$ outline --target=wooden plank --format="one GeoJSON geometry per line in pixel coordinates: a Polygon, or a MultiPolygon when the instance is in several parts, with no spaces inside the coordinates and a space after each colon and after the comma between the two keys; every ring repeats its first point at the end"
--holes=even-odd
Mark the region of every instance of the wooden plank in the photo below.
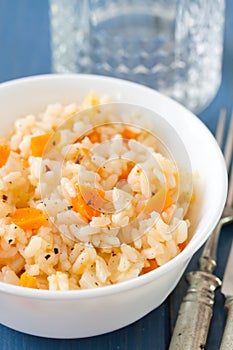
{"type": "Polygon", "coordinates": [[[39,350],[41,349],[46,350],[61,350],[65,349],[70,350],[100,350],[104,349],[119,350],[127,350],[131,349],[138,350],[144,349],[151,350],[149,349],[163,350],[167,348],[169,335],[168,303],[165,303],[142,319],[129,326],[114,332],[96,337],[80,339],[62,340],[41,338],[14,331],[4,326],[0,326],[0,350],[39,350]]]}
{"type": "Polygon", "coordinates": [[[0,41],[1,45],[0,52],[0,82],[20,77],[51,72],[50,71],[50,43],[48,9],[48,4],[47,0],[32,1],[28,0],[0,0],[0,41]]]}

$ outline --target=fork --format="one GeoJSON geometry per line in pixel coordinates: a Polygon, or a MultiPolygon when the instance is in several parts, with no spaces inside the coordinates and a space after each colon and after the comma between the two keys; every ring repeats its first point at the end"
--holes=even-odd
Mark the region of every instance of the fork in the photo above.
{"type": "MultiPolygon", "coordinates": [[[[209,328],[213,312],[214,296],[215,289],[221,285],[221,280],[216,276],[213,273],[217,264],[217,250],[220,232],[224,224],[233,222],[233,165],[230,172],[230,166],[232,158],[233,140],[233,111],[232,113],[224,154],[226,165],[230,179],[226,204],[221,217],[218,223],[205,245],[199,261],[199,265],[200,269],[196,271],[190,272],[186,275],[189,285],[187,292],[182,301],[178,314],[178,316],[169,347],[169,350],[198,350],[206,348],[206,342],[209,328]]],[[[226,120],[226,109],[222,109],[220,113],[218,125],[216,133],[216,139],[220,147],[222,148],[223,139],[226,120]]]]}

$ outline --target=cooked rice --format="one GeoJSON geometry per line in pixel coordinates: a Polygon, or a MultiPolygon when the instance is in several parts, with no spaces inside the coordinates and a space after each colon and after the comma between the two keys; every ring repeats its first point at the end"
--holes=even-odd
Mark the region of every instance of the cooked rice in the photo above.
{"type": "Polygon", "coordinates": [[[19,119],[15,122],[13,132],[6,142],[10,147],[10,153],[6,162],[0,169],[0,281],[12,284],[42,289],[59,290],[94,288],[121,282],[138,276],[166,263],[180,253],[188,241],[189,221],[184,217],[189,204],[190,194],[184,179],[188,176],[176,163],[165,154],[161,155],[159,142],[148,132],[150,125],[142,118],[144,129],[134,126],[134,115],[129,126],[130,117],[124,115],[115,117],[113,107],[108,107],[99,110],[97,106],[104,101],[91,93],[84,101],[82,105],[72,104],[65,106],[59,104],[49,105],[45,111],[38,116],[30,115],[19,119]],[[20,208],[38,208],[49,221],[35,228],[23,228],[18,222],[14,223],[14,213],[20,208]],[[33,136],[51,133],[51,137],[46,148],[43,157],[32,155],[31,140],[33,136]],[[172,202],[161,210],[147,209],[161,188],[165,188],[172,202]],[[82,112],[77,119],[76,113],[90,107],[95,107],[93,111],[82,112]],[[80,205],[80,191],[87,208],[80,205]],[[116,123],[117,118],[122,123],[116,123]],[[93,214],[89,218],[88,212],[93,214]]]}

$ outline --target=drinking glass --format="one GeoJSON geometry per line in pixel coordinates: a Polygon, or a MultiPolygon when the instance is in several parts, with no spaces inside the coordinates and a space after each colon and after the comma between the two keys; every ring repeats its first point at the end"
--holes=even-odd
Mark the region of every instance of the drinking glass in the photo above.
{"type": "Polygon", "coordinates": [[[225,0],[99,0],[50,0],[51,37],[52,63],[53,71],[59,73],[85,73],[106,75],[122,78],[143,84],[153,88],[177,100],[196,113],[201,111],[214,97],[219,87],[221,78],[225,0]]]}

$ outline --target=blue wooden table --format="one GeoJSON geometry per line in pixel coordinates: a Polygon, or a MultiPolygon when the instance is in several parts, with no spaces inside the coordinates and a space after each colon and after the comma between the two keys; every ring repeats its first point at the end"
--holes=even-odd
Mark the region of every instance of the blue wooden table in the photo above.
{"type": "MultiPolygon", "coordinates": [[[[20,77],[51,72],[49,37],[49,29],[48,6],[47,0],[0,0],[0,82],[2,82],[20,77]]],[[[79,349],[86,350],[100,349],[123,350],[129,349],[164,350],[168,348],[169,341],[179,306],[187,287],[184,276],[174,291],[161,306],[139,321],[123,329],[101,336],[84,339],[60,340],[41,338],[23,334],[0,325],[0,350],[44,350],[48,349],[65,350],[79,349]]],[[[225,106],[228,111],[228,123],[230,116],[230,111],[233,105],[233,0],[226,0],[226,14],[225,37],[223,65],[223,78],[221,86],[214,100],[198,117],[214,132],[217,121],[217,116],[221,107],[225,106]]],[[[208,339],[207,349],[218,350],[225,320],[224,301],[219,289],[216,294],[216,300],[213,319],[208,339]]],[[[233,226],[227,226],[222,232],[220,241],[216,274],[221,278],[222,276],[233,233],[233,226]]],[[[190,263],[187,270],[197,269],[197,261],[202,249],[199,250],[190,263]]]]}

